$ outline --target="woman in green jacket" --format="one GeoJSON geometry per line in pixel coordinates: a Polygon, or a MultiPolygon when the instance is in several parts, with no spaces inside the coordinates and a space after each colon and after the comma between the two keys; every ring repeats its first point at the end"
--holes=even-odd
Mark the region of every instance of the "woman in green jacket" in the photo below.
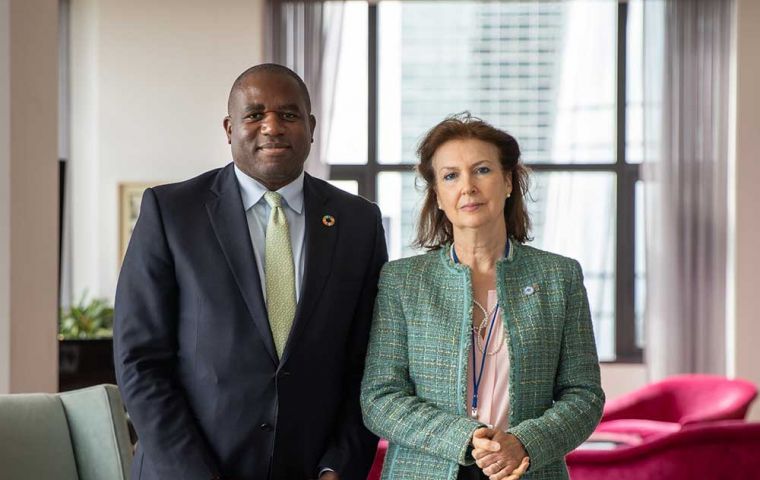
{"type": "Polygon", "coordinates": [[[466,113],[446,119],[432,129],[420,143],[418,173],[426,183],[426,197],[420,214],[417,243],[429,253],[387,263],[381,274],[361,395],[364,419],[368,429],[390,441],[382,479],[424,480],[507,479],[568,479],[564,456],[588,438],[600,419],[604,400],[589,309],[580,266],[577,261],[524,245],[530,224],[524,198],[527,187],[527,170],[519,160],[520,152],[515,138],[466,113]]]}

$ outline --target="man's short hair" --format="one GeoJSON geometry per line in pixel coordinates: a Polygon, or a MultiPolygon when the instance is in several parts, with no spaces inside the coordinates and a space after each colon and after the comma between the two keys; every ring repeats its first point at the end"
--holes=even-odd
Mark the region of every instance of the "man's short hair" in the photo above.
{"type": "Polygon", "coordinates": [[[232,95],[240,88],[246,78],[251,75],[258,73],[269,73],[286,75],[296,80],[306,105],[307,113],[311,115],[311,101],[307,86],[299,75],[288,67],[279,64],[271,63],[265,63],[250,67],[240,74],[233,83],[228,99],[228,112],[230,111],[232,95]]]}

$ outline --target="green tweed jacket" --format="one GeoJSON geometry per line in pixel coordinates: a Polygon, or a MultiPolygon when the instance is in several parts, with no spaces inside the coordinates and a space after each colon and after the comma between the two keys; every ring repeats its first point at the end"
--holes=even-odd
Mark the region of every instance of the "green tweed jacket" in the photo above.
{"type": "MultiPolygon", "coordinates": [[[[469,449],[472,432],[482,425],[466,415],[467,360],[471,343],[472,290],[469,267],[453,263],[449,256],[449,248],[391,262],[382,269],[361,394],[361,403],[366,426],[376,434],[390,440],[382,479],[425,480],[455,480],[459,466],[474,463],[469,449]]],[[[524,479],[568,479],[564,456],[589,436],[601,418],[604,400],[588,303],[580,265],[574,260],[511,242],[510,255],[497,263],[497,292],[508,337],[510,361],[509,429],[523,444],[532,461],[524,479]]]]}

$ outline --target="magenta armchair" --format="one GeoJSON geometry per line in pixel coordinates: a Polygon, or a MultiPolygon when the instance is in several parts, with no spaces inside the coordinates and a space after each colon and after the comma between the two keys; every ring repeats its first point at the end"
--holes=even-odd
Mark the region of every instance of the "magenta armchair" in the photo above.
{"type": "Polygon", "coordinates": [[[633,392],[608,402],[605,407],[602,419],[593,436],[597,438],[618,434],[636,434],[643,440],[677,431],[686,425],[719,420],[739,420],[744,418],[750,405],[757,395],[757,388],[748,381],[709,375],[692,374],[671,377],[659,382],[653,383],[633,392]]]}
{"type": "Polygon", "coordinates": [[[601,422],[624,419],[636,419],[677,423],[681,425],[716,420],[743,419],[750,405],[757,395],[757,389],[752,383],[739,379],[730,379],[720,376],[692,374],[669,377],[662,381],[653,383],[631,393],[607,402],[601,422]]]}
{"type": "Polygon", "coordinates": [[[677,480],[708,479],[737,480],[760,479],[760,423],[748,423],[741,421],[724,421],[704,424],[691,424],[675,432],[662,435],[634,446],[624,446],[609,450],[574,450],[566,458],[571,480],[639,480],[660,479],[677,480]]]}

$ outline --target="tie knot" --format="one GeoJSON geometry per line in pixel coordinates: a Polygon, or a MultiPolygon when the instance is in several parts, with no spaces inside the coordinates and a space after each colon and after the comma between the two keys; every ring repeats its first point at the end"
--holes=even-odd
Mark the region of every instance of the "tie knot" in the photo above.
{"type": "Polygon", "coordinates": [[[269,191],[264,194],[265,201],[269,204],[271,208],[276,208],[281,207],[282,203],[282,196],[276,192],[269,191]]]}

